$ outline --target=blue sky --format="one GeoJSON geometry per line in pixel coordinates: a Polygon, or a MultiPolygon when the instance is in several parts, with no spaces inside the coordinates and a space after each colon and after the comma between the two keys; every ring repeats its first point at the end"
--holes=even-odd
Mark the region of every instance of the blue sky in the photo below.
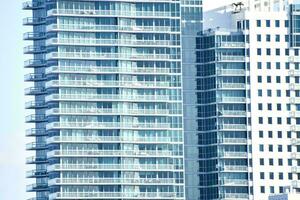
{"type": "MultiPolygon", "coordinates": [[[[0,14],[0,22],[1,26],[0,33],[0,175],[1,179],[0,184],[0,200],[23,200],[29,197],[25,190],[27,182],[25,178],[25,172],[28,167],[25,166],[25,157],[28,156],[25,152],[25,143],[28,142],[25,136],[24,116],[26,115],[24,108],[24,88],[26,87],[22,80],[25,73],[30,73],[30,71],[23,69],[23,62],[25,58],[23,55],[23,48],[26,43],[22,41],[22,35],[26,30],[22,26],[22,20],[26,14],[29,16],[29,11],[22,11],[21,8],[22,1],[14,0],[3,0],[6,2],[1,4],[2,8],[0,14]]],[[[209,4],[220,5],[215,2],[217,1],[225,3],[225,0],[206,0],[206,4],[211,7],[209,4]]]]}

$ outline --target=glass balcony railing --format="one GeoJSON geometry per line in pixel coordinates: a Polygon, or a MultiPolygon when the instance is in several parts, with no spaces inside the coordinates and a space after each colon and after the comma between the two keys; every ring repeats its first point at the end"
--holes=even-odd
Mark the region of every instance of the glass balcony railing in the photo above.
{"type": "Polygon", "coordinates": [[[31,59],[24,62],[24,67],[27,68],[43,67],[46,66],[46,61],[41,59],[31,59]]]}
{"type": "Polygon", "coordinates": [[[41,128],[30,128],[32,129],[27,129],[26,132],[26,136],[28,137],[32,136],[33,137],[39,136],[43,136],[47,135],[46,130],[41,128]]]}
{"type": "Polygon", "coordinates": [[[244,103],[246,102],[246,98],[244,97],[219,97],[218,99],[217,97],[217,102],[220,103],[244,103]]]}
{"type": "Polygon", "coordinates": [[[25,49],[23,50],[24,54],[31,54],[42,53],[46,53],[46,48],[43,46],[28,46],[23,48],[25,49]]]}
{"type": "Polygon", "coordinates": [[[237,89],[246,89],[246,84],[242,83],[219,83],[218,85],[217,83],[217,88],[220,89],[230,89],[228,90],[237,89]]]}
{"type": "Polygon", "coordinates": [[[247,144],[247,139],[245,138],[221,138],[217,141],[221,144],[247,144]]]}
{"type": "Polygon", "coordinates": [[[218,42],[217,44],[216,42],[216,47],[223,48],[244,48],[246,46],[245,42],[218,42]]]}
{"type": "Polygon", "coordinates": [[[171,82],[163,81],[132,81],[112,80],[62,80],[53,80],[46,82],[46,88],[53,87],[89,87],[93,88],[104,87],[116,87],[135,88],[169,88],[171,84],[169,83],[171,82]]]}
{"type": "Polygon", "coordinates": [[[245,130],[247,129],[247,125],[243,124],[220,124],[219,126],[218,124],[218,129],[221,130],[245,130]]]}
{"type": "Polygon", "coordinates": [[[26,40],[33,40],[46,39],[46,34],[43,32],[28,32],[23,34],[23,39],[26,40]]]}
{"type": "Polygon", "coordinates": [[[47,169],[49,172],[53,171],[68,170],[72,171],[75,170],[100,170],[119,171],[123,171],[121,170],[130,171],[151,171],[155,170],[162,171],[183,170],[183,166],[177,166],[170,164],[56,164],[52,165],[48,165],[47,169]]]}
{"type": "Polygon", "coordinates": [[[246,158],[248,157],[248,153],[246,152],[231,152],[225,151],[227,152],[223,151],[220,151],[219,153],[219,157],[228,158],[246,158]]]}
{"type": "Polygon", "coordinates": [[[43,74],[33,73],[29,73],[31,74],[26,74],[24,77],[24,81],[41,81],[46,80],[46,76],[43,74]]]}
{"type": "Polygon", "coordinates": [[[219,110],[218,112],[218,116],[230,117],[231,116],[246,116],[247,112],[246,111],[238,110],[219,110]]]}
{"type": "Polygon", "coordinates": [[[26,144],[26,150],[39,150],[46,149],[47,148],[46,144],[42,143],[39,143],[34,142],[26,144]]]}
{"type": "Polygon", "coordinates": [[[160,32],[158,33],[167,32],[165,33],[174,32],[180,32],[179,27],[177,31],[173,30],[172,30],[171,26],[138,26],[134,25],[130,26],[108,25],[100,25],[92,24],[88,25],[74,24],[51,24],[46,27],[46,31],[50,32],[51,31],[65,31],[63,30],[72,31],[91,31],[95,32],[96,31],[116,31],[137,32],[160,32]]]}
{"type": "Polygon", "coordinates": [[[49,195],[50,199],[62,198],[66,199],[83,198],[122,198],[128,199],[126,198],[141,200],[141,198],[146,199],[144,198],[149,199],[154,200],[152,199],[167,200],[183,200],[184,198],[184,194],[182,193],[168,192],[138,192],[134,193],[122,192],[58,192],[49,195]]]}
{"type": "Polygon", "coordinates": [[[26,188],[27,192],[42,191],[50,189],[48,188],[48,184],[46,183],[37,183],[28,185],[27,186],[26,188]]]}
{"type": "Polygon", "coordinates": [[[26,88],[24,93],[26,94],[24,95],[40,95],[45,94],[47,93],[45,89],[42,87],[29,87],[31,88],[26,88]]]}
{"type": "Polygon", "coordinates": [[[246,56],[239,56],[231,55],[233,56],[221,55],[223,56],[218,56],[216,57],[216,61],[223,62],[245,62],[246,58],[246,56]]]}
{"type": "Polygon", "coordinates": [[[112,59],[133,60],[166,60],[168,61],[174,59],[172,60],[180,59],[180,55],[159,54],[134,54],[108,53],[85,52],[51,52],[53,53],[49,53],[46,55],[46,59],[94,59],[98,60],[101,59],[112,59]]]}
{"type": "Polygon", "coordinates": [[[115,136],[73,136],[75,137],[67,136],[56,136],[54,137],[47,138],[47,144],[54,143],[59,143],[68,142],[73,143],[71,142],[91,143],[118,143],[122,142],[131,143],[137,143],[152,144],[150,143],[159,144],[163,144],[183,142],[181,140],[179,141],[175,141],[170,137],[133,137],[127,138],[129,137],[115,136]]]}
{"type": "Polygon", "coordinates": [[[47,104],[43,101],[39,101],[33,100],[35,101],[30,101],[25,103],[25,108],[28,109],[33,109],[46,108],[47,106],[47,104]]]}
{"type": "Polygon", "coordinates": [[[72,73],[89,73],[93,74],[110,73],[117,73],[136,74],[161,74],[168,75],[172,74],[171,70],[167,68],[140,68],[134,67],[136,68],[129,68],[109,67],[103,67],[89,66],[91,67],[83,66],[63,66],[57,67],[59,66],[52,66],[54,67],[50,67],[46,68],[45,72],[46,74],[55,73],[61,73],[65,72],[72,73]]]}
{"type": "Polygon", "coordinates": [[[97,129],[101,128],[106,129],[145,129],[170,130],[172,126],[168,123],[137,123],[133,124],[129,123],[109,122],[51,122],[53,123],[49,123],[46,125],[46,129],[63,129],[67,128],[70,129],[74,128],[87,129],[97,129]]]}
{"type": "Polygon", "coordinates": [[[26,159],[26,164],[31,164],[46,163],[47,162],[47,158],[45,157],[40,157],[32,156],[27,158],[26,159]]]}
{"type": "Polygon", "coordinates": [[[247,186],[248,184],[248,180],[246,179],[232,179],[226,178],[228,179],[223,179],[219,180],[219,184],[225,186],[247,186]]]}
{"type": "Polygon", "coordinates": [[[245,76],[246,72],[245,70],[241,69],[219,69],[221,70],[217,70],[217,75],[220,76],[245,76]]]}
{"type": "Polygon", "coordinates": [[[24,2],[22,5],[23,9],[26,10],[32,10],[44,8],[44,3],[39,1],[26,1],[28,2],[24,2]]]}
{"type": "Polygon", "coordinates": [[[168,40],[138,40],[130,39],[132,40],[120,39],[103,39],[83,38],[51,38],[46,41],[47,46],[48,45],[78,45],[93,46],[97,46],[99,45],[104,46],[104,45],[113,46],[121,45],[128,46],[156,46],[154,47],[161,46],[173,46],[180,45],[179,43],[175,45],[175,42],[168,40]]]}
{"type": "MultiPolygon", "coordinates": [[[[112,10],[100,10],[74,9],[52,9],[47,12],[48,16],[65,15],[74,15],[87,16],[92,17],[90,16],[99,17],[115,16],[120,17],[141,17],[146,18],[144,17],[159,18],[164,18],[175,17],[173,16],[172,16],[171,12],[165,11],[167,12],[153,11],[138,11],[112,10]]],[[[177,18],[180,17],[178,13],[177,18]]]]}
{"type": "Polygon", "coordinates": [[[80,100],[89,101],[107,101],[105,100],[114,101],[156,101],[154,102],[160,101],[164,102],[166,101],[170,101],[171,97],[167,95],[132,95],[112,94],[52,94],[45,97],[46,102],[53,101],[60,101],[73,100],[82,101],[80,100]]]}
{"type": "Polygon", "coordinates": [[[40,170],[31,170],[26,172],[26,177],[29,178],[45,177],[48,175],[46,170],[38,169],[40,170]]]}
{"type": "Polygon", "coordinates": [[[248,168],[247,166],[237,165],[224,165],[226,166],[221,166],[219,167],[220,171],[229,172],[248,172],[248,168]]]}
{"type": "Polygon", "coordinates": [[[23,21],[23,25],[39,25],[44,24],[46,23],[46,19],[45,18],[37,17],[26,17],[28,18],[24,18],[23,21]]]}
{"type": "Polygon", "coordinates": [[[47,117],[46,119],[45,115],[41,115],[31,114],[33,115],[26,116],[25,120],[27,124],[28,123],[32,123],[41,122],[45,122],[47,121],[47,117]]]}
{"type": "Polygon", "coordinates": [[[49,151],[47,154],[47,158],[56,157],[72,156],[79,157],[91,157],[106,156],[111,157],[109,156],[136,157],[169,157],[176,156],[175,152],[168,151],[164,150],[131,150],[133,151],[127,150],[57,150],[53,151],[49,151]]]}
{"type": "Polygon", "coordinates": [[[60,178],[50,179],[48,183],[50,184],[48,185],[53,185],[74,184],[86,185],[115,184],[139,184],[156,185],[160,185],[167,184],[165,185],[172,184],[178,184],[175,179],[169,178],[131,178],[133,179],[127,178],[118,178],[112,177],[114,178],[60,178]]]}
{"type": "Polygon", "coordinates": [[[220,196],[221,199],[232,199],[245,200],[249,200],[249,195],[246,193],[221,193],[220,196]]]}
{"type": "Polygon", "coordinates": [[[169,115],[170,113],[168,109],[122,109],[114,108],[116,109],[96,108],[54,108],[46,110],[46,115],[53,115],[58,114],[56,115],[64,114],[68,114],[73,115],[77,114],[92,115],[106,114],[113,115],[169,115]]]}

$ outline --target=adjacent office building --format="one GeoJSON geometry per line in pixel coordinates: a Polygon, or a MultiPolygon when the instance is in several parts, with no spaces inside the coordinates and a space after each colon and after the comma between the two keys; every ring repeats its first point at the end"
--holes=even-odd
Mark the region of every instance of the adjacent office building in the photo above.
{"type": "Polygon", "coordinates": [[[300,5],[296,2],[263,0],[237,3],[207,12],[204,17],[204,25],[206,30],[197,38],[197,88],[199,144],[199,180],[200,199],[244,199],[267,200],[270,194],[283,193],[285,187],[292,186],[297,191],[299,187],[300,144],[299,113],[300,82],[299,33],[300,5]]]}
{"type": "MultiPolygon", "coordinates": [[[[24,39],[31,41],[31,45],[24,48],[24,53],[32,57],[25,62],[25,68],[29,68],[30,74],[25,76],[25,81],[32,82],[32,86],[24,91],[29,97],[25,107],[32,113],[25,120],[33,126],[25,132],[34,141],[26,146],[33,156],[27,159],[33,170],[27,172],[27,176],[34,183],[27,186],[27,191],[33,193],[33,199],[39,200],[64,199],[139,199],[185,200],[185,196],[183,102],[183,73],[182,66],[195,66],[195,53],[191,62],[187,53],[182,52],[187,48],[191,54],[196,48],[195,40],[197,33],[201,28],[202,1],[158,0],[115,0],[111,1],[87,0],[78,1],[64,0],[35,0],[23,3],[23,9],[31,11],[32,17],[24,19],[24,25],[32,27],[32,31],[24,34],[24,39]],[[182,45],[187,41],[191,41],[193,45],[182,45]]],[[[197,166],[191,166],[191,173],[197,173],[197,166]]],[[[191,135],[195,138],[196,131],[191,131],[191,135]]],[[[195,76],[188,71],[186,76],[195,76]]],[[[195,184],[189,184],[195,191],[195,184]]]]}

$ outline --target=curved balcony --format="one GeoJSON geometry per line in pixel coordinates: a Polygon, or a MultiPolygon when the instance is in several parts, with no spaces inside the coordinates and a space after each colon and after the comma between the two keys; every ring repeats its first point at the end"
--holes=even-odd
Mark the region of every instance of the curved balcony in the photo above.
{"type": "Polygon", "coordinates": [[[220,181],[219,179],[219,184],[223,186],[248,186],[248,180],[244,179],[221,179],[220,181]]]}
{"type": "Polygon", "coordinates": [[[48,165],[47,169],[49,172],[54,171],[59,171],[63,170],[70,171],[79,170],[88,171],[86,170],[93,171],[122,171],[155,171],[164,171],[183,170],[183,166],[177,166],[169,164],[127,164],[129,165],[121,164],[56,164],[52,165],[48,165]]]}
{"type": "Polygon", "coordinates": [[[174,60],[178,60],[180,59],[180,55],[159,54],[130,54],[112,53],[108,53],[78,52],[53,52],[46,54],[46,59],[48,60],[55,59],[53,60],[62,59],[76,59],[74,60],[82,59],[87,60],[85,59],[98,60],[109,60],[113,59],[128,60],[132,61],[133,60],[143,60],[168,61],[173,59],[174,60]]]}
{"type": "Polygon", "coordinates": [[[142,32],[140,33],[146,32],[171,33],[180,32],[180,30],[174,31],[172,30],[171,26],[129,26],[109,25],[97,25],[95,24],[91,25],[71,24],[51,24],[46,27],[46,31],[50,32],[51,31],[74,31],[79,32],[77,31],[96,32],[113,32],[117,31],[124,32],[130,32],[137,33],[142,32]]]}
{"type": "Polygon", "coordinates": [[[34,25],[38,25],[45,24],[46,22],[46,18],[36,17],[26,17],[28,18],[24,18],[23,21],[23,25],[27,25],[29,26],[34,25]]]}
{"type": "Polygon", "coordinates": [[[40,169],[42,170],[31,170],[26,172],[26,177],[29,178],[39,178],[48,176],[47,172],[48,171],[44,170],[40,169]]]}
{"type": "Polygon", "coordinates": [[[247,138],[221,138],[218,140],[219,144],[247,144],[247,138]]]}
{"type": "Polygon", "coordinates": [[[246,103],[246,98],[244,97],[219,97],[221,98],[217,98],[217,102],[220,103],[246,103]]]}
{"type": "Polygon", "coordinates": [[[26,1],[28,2],[24,2],[22,5],[23,10],[32,10],[41,9],[45,7],[43,2],[35,1],[26,1]]]}
{"type": "Polygon", "coordinates": [[[34,184],[27,185],[26,190],[28,192],[43,191],[50,189],[48,188],[48,184],[46,183],[36,183],[34,184]]]}
{"type": "Polygon", "coordinates": [[[49,45],[56,45],[54,46],[61,45],[71,45],[82,46],[80,45],[87,46],[106,46],[104,45],[111,46],[135,46],[133,47],[140,46],[145,46],[162,47],[177,46],[181,44],[174,44],[176,43],[169,40],[140,40],[110,39],[105,39],[85,38],[79,38],[81,39],[75,38],[51,38],[46,40],[46,44],[49,45]]]}
{"type": "Polygon", "coordinates": [[[33,54],[46,53],[46,48],[44,46],[40,46],[36,45],[36,46],[31,45],[23,48],[25,49],[23,50],[24,54],[33,54]]]}
{"type": "Polygon", "coordinates": [[[248,153],[246,152],[226,152],[222,151],[224,152],[219,152],[219,157],[222,158],[246,158],[248,157],[248,153]]]}
{"type": "Polygon", "coordinates": [[[131,150],[133,151],[125,150],[54,150],[48,152],[47,155],[48,158],[55,157],[110,157],[114,156],[121,157],[119,156],[126,157],[171,157],[176,156],[174,152],[163,150],[156,150],[158,151],[152,150],[131,150]]]}
{"type": "Polygon", "coordinates": [[[244,76],[246,75],[246,71],[241,69],[219,69],[221,70],[217,70],[216,74],[219,76],[244,76]]]}
{"type": "Polygon", "coordinates": [[[46,61],[41,59],[31,59],[24,62],[24,67],[26,68],[30,68],[45,67],[46,65],[46,61]]]}
{"type": "Polygon", "coordinates": [[[174,185],[178,184],[175,179],[167,178],[137,178],[139,179],[131,178],[133,179],[127,178],[56,178],[54,179],[50,179],[48,183],[50,184],[48,185],[107,185],[111,184],[113,185],[118,184],[135,185],[139,184],[140,185],[167,185],[174,184],[174,185]]]}
{"type": "Polygon", "coordinates": [[[243,124],[220,124],[222,125],[218,125],[218,129],[221,130],[234,130],[232,131],[239,130],[247,130],[247,125],[243,124]]]}
{"type": "Polygon", "coordinates": [[[130,74],[149,74],[164,75],[168,75],[172,74],[171,70],[167,68],[136,68],[138,67],[133,68],[129,68],[109,67],[100,67],[92,66],[88,67],[84,66],[63,66],[57,67],[59,66],[52,66],[54,67],[50,67],[46,68],[45,72],[46,74],[55,73],[77,73],[98,74],[104,74],[109,73],[109,74],[113,73],[130,74]]]}
{"type": "Polygon", "coordinates": [[[248,168],[247,166],[237,165],[223,165],[225,166],[220,166],[219,169],[220,171],[225,172],[248,172],[248,168]]]}
{"type": "Polygon", "coordinates": [[[219,110],[218,112],[218,116],[223,117],[233,117],[237,116],[244,117],[247,115],[247,112],[242,110],[219,110]]]}
{"type": "Polygon", "coordinates": [[[54,108],[46,110],[46,115],[67,115],[65,114],[70,115],[164,115],[169,115],[169,110],[165,109],[119,109],[95,108],[85,108],[81,109],[77,108],[54,108]]]}
{"type": "Polygon", "coordinates": [[[50,94],[52,95],[47,95],[45,98],[46,102],[53,101],[126,101],[141,102],[152,102],[150,101],[159,102],[163,102],[170,101],[171,97],[167,95],[132,95],[112,94],[50,94]]]}
{"type": "Polygon", "coordinates": [[[34,128],[30,128],[32,129],[27,129],[26,132],[26,136],[28,137],[32,137],[43,136],[47,135],[46,130],[44,129],[34,128]]]}
{"type": "Polygon", "coordinates": [[[33,81],[41,81],[46,80],[46,78],[45,74],[29,73],[31,74],[26,74],[24,77],[24,81],[28,81],[26,82],[33,81]]]}
{"type": "Polygon", "coordinates": [[[46,108],[47,106],[47,104],[43,101],[39,101],[33,100],[35,101],[30,101],[25,103],[25,108],[28,109],[35,109],[46,108]]]}
{"type": "Polygon", "coordinates": [[[67,193],[62,192],[58,192],[49,195],[50,199],[70,199],[74,200],[74,198],[95,199],[103,198],[112,199],[126,199],[130,200],[134,199],[138,200],[145,199],[154,200],[152,199],[163,200],[183,200],[184,198],[184,194],[182,193],[181,192],[178,196],[177,193],[167,192],[160,193],[160,192],[154,193],[156,192],[149,192],[145,193],[141,192],[132,193],[118,192],[65,192],[67,193]]]}
{"type": "Polygon", "coordinates": [[[216,62],[245,62],[246,60],[246,56],[232,56],[220,55],[222,56],[217,56],[216,58],[216,62]]]}
{"type": "Polygon", "coordinates": [[[53,80],[46,82],[46,86],[47,88],[54,87],[76,87],[93,88],[106,87],[110,87],[135,88],[169,88],[171,84],[170,82],[158,81],[129,81],[113,80],[109,81],[97,80],[53,80]]]}
{"type": "Polygon", "coordinates": [[[35,40],[46,39],[46,34],[43,32],[28,32],[23,34],[23,39],[26,40],[35,40]]]}
{"type": "MultiPolygon", "coordinates": [[[[176,143],[176,142],[171,140],[173,139],[169,137],[136,137],[130,138],[118,136],[80,136],[82,137],[76,136],[72,137],[66,136],[56,136],[48,138],[47,139],[47,144],[54,143],[134,143],[153,144],[151,143],[158,144],[167,144],[176,143]]],[[[183,141],[179,141],[177,142],[182,142],[183,141]]]]}
{"type": "Polygon", "coordinates": [[[40,87],[29,87],[31,88],[26,88],[25,91],[25,95],[42,95],[47,93],[45,89],[46,88],[40,87]]]}
{"type": "Polygon", "coordinates": [[[26,150],[42,150],[47,149],[47,148],[46,144],[41,143],[37,143],[34,142],[26,144],[26,150]]]}
{"type": "Polygon", "coordinates": [[[45,122],[47,121],[47,117],[46,119],[45,115],[41,115],[31,114],[33,115],[26,116],[25,120],[27,124],[28,123],[34,123],[45,122]]]}
{"type": "Polygon", "coordinates": [[[224,89],[231,90],[235,89],[240,90],[246,89],[246,84],[242,83],[219,83],[221,84],[217,84],[217,88],[220,89],[224,89]]]}
{"type": "Polygon", "coordinates": [[[55,129],[106,129],[131,129],[135,130],[137,129],[148,130],[154,130],[152,129],[159,130],[168,130],[172,129],[169,123],[138,123],[132,124],[128,123],[110,122],[51,122],[53,123],[48,123],[46,126],[46,130],[55,129]]]}
{"type": "Polygon", "coordinates": [[[46,157],[40,157],[33,156],[26,158],[26,164],[37,164],[44,163],[48,162],[46,157]]]}
{"type": "Polygon", "coordinates": [[[244,48],[246,46],[245,42],[219,42],[221,43],[217,43],[216,46],[218,48],[244,48]]]}
{"type": "Polygon", "coordinates": [[[149,11],[134,11],[114,10],[96,10],[76,9],[52,9],[47,12],[48,17],[49,16],[70,16],[68,15],[76,16],[85,17],[83,16],[90,17],[105,17],[109,16],[116,17],[132,17],[136,18],[140,17],[145,18],[170,18],[170,17],[174,18],[175,17],[171,15],[171,12],[149,11]]]}

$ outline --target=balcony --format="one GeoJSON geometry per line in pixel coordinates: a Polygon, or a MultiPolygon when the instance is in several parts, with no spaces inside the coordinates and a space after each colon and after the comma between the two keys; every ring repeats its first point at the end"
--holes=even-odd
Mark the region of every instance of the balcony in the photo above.
{"type": "Polygon", "coordinates": [[[75,198],[86,199],[97,199],[101,198],[110,199],[116,199],[114,198],[121,199],[128,199],[132,200],[133,199],[138,200],[145,199],[154,200],[152,199],[161,200],[183,200],[184,198],[184,194],[182,193],[170,192],[138,192],[134,193],[116,192],[58,192],[56,193],[50,194],[49,197],[50,200],[55,199],[70,199],[74,200],[75,198]]]}
{"type": "Polygon", "coordinates": [[[217,97],[217,102],[220,103],[246,103],[246,98],[244,97],[219,97],[218,99],[217,97]]]}
{"type": "Polygon", "coordinates": [[[27,158],[26,159],[26,164],[35,164],[46,163],[47,162],[47,158],[45,157],[38,157],[32,156],[27,158]]]}
{"type": "Polygon", "coordinates": [[[45,115],[39,115],[31,114],[33,115],[26,116],[25,120],[27,124],[28,123],[34,123],[45,122],[47,121],[47,117],[46,119],[45,115]]]}
{"type": "Polygon", "coordinates": [[[27,192],[31,192],[40,191],[48,190],[48,184],[46,183],[34,183],[36,184],[27,185],[26,190],[27,192]]]}
{"type": "Polygon", "coordinates": [[[31,17],[27,17],[29,18],[24,18],[23,21],[23,25],[27,25],[29,26],[34,25],[38,25],[45,24],[46,23],[46,19],[44,18],[36,17],[38,18],[31,17]]]}
{"type": "Polygon", "coordinates": [[[223,117],[231,117],[238,116],[245,117],[247,114],[247,112],[242,110],[219,110],[218,112],[218,116],[223,117]]]}
{"type": "Polygon", "coordinates": [[[46,61],[41,59],[31,59],[24,62],[24,67],[27,68],[32,68],[41,67],[45,67],[46,65],[46,61]]]}
{"type": "MultiPolygon", "coordinates": [[[[169,123],[129,123],[109,122],[51,122],[53,123],[48,123],[46,126],[46,130],[57,129],[79,129],[77,128],[84,129],[127,129],[140,130],[138,129],[145,130],[154,130],[152,129],[159,130],[170,130],[172,129],[169,123]]],[[[181,128],[176,128],[179,129],[181,128]]]]}
{"type": "Polygon", "coordinates": [[[246,46],[245,42],[219,42],[221,43],[217,43],[216,46],[216,47],[221,48],[244,48],[246,46]]]}
{"type": "Polygon", "coordinates": [[[247,144],[247,138],[221,138],[218,140],[219,144],[247,144]]]}
{"type": "Polygon", "coordinates": [[[219,169],[220,171],[225,172],[248,172],[248,168],[247,166],[237,165],[223,165],[225,166],[220,166],[219,169]]]}
{"type": "Polygon", "coordinates": [[[31,88],[26,88],[25,91],[25,95],[42,95],[47,93],[45,89],[42,87],[29,87],[31,88]]]}
{"type": "Polygon", "coordinates": [[[246,84],[242,83],[219,83],[221,84],[217,84],[217,88],[220,89],[226,89],[231,90],[235,89],[242,90],[246,89],[246,84]]]}
{"type": "Polygon", "coordinates": [[[43,2],[35,1],[26,1],[28,2],[24,2],[22,5],[23,10],[30,10],[41,9],[45,7],[43,2]]]}
{"type": "Polygon", "coordinates": [[[26,172],[26,177],[29,178],[39,178],[48,176],[47,171],[45,170],[39,169],[41,170],[31,170],[26,172]]]}
{"type": "Polygon", "coordinates": [[[46,78],[45,74],[29,73],[31,74],[26,74],[24,77],[24,81],[28,82],[31,81],[41,81],[46,80],[46,78]]]}
{"type": "Polygon", "coordinates": [[[247,130],[247,125],[243,124],[220,124],[219,126],[218,124],[218,129],[221,130],[234,130],[232,131],[237,130],[247,130]]]}
{"type": "Polygon", "coordinates": [[[105,39],[85,38],[51,38],[46,40],[46,45],[55,45],[53,46],[62,45],[76,45],[81,46],[79,45],[88,46],[100,46],[98,45],[105,46],[103,45],[112,46],[121,46],[119,45],[126,46],[145,46],[164,47],[180,45],[172,41],[168,40],[139,40],[119,39],[105,39]]]}
{"type": "Polygon", "coordinates": [[[241,200],[249,200],[249,195],[246,193],[221,193],[220,195],[220,199],[223,200],[238,200],[236,199],[241,200]]]}
{"type": "Polygon", "coordinates": [[[221,179],[220,181],[219,179],[219,184],[223,186],[248,186],[248,180],[244,179],[221,179]]]}
{"type": "Polygon", "coordinates": [[[62,171],[60,170],[69,171],[79,170],[90,171],[98,171],[100,170],[111,171],[154,171],[152,170],[159,171],[171,171],[176,170],[183,171],[183,166],[178,166],[170,164],[127,164],[129,165],[121,164],[55,164],[53,165],[48,165],[47,169],[49,172],[54,171],[62,171]]]}
{"type": "Polygon", "coordinates": [[[113,80],[109,81],[97,80],[53,80],[46,82],[46,88],[55,87],[82,87],[86,88],[87,87],[91,88],[108,87],[112,87],[133,88],[169,88],[171,84],[170,82],[162,81],[129,81],[113,80]]]}
{"type": "Polygon", "coordinates": [[[244,76],[246,75],[246,71],[241,69],[219,69],[221,70],[217,70],[216,73],[219,76],[244,76]]]}
{"type": "Polygon", "coordinates": [[[46,48],[43,46],[31,46],[33,45],[25,47],[24,46],[24,51],[23,49],[24,54],[33,54],[46,53],[46,48]]]}
{"type": "Polygon", "coordinates": [[[85,136],[79,137],[81,136],[75,137],[59,136],[55,136],[53,137],[47,138],[47,144],[54,143],[75,143],[73,142],[82,143],[95,143],[93,144],[100,143],[118,143],[122,142],[127,143],[134,143],[153,144],[151,143],[160,144],[172,144],[177,143],[183,141],[172,141],[172,138],[168,137],[136,137],[130,138],[118,136],[85,136]]]}
{"type": "Polygon", "coordinates": [[[46,144],[42,143],[37,143],[34,142],[26,144],[26,150],[43,150],[47,149],[47,148],[46,144]]]}
{"type": "Polygon", "coordinates": [[[46,154],[48,158],[57,157],[100,157],[98,156],[104,157],[108,157],[115,156],[120,157],[118,156],[127,157],[169,157],[182,156],[182,152],[181,151],[181,155],[177,155],[173,152],[165,150],[131,150],[133,151],[127,150],[53,150],[55,151],[50,151],[46,154]]]}
{"type": "Polygon", "coordinates": [[[46,115],[60,115],[64,114],[73,115],[112,115],[160,115],[169,115],[169,110],[167,109],[120,109],[116,108],[114,109],[98,108],[94,107],[96,108],[81,108],[83,109],[77,108],[54,108],[46,110],[46,115]]]}
{"type": "Polygon", "coordinates": [[[26,40],[35,40],[46,39],[46,34],[43,32],[28,32],[23,34],[23,39],[26,40]]]}
{"type": "Polygon", "coordinates": [[[51,52],[46,55],[46,59],[48,60],[55,59],[53,60],[62,59],[74,59],[79,60],[77,59],[82,59],[87,60],[85,59],[98,60],[100,59],[103,60],[119,59],[126,60],[158,60],[165,61],[174,60],[178,60],[180,59],[180,55],[160,54],[131,54],[111,53],[106,53],[86,52],[51,52]]]}
{"type": "Polygon", "coordinates": [[[219,153],[219,157],[224,158],[246,158],[248,157],[248,153],[246,152],[228,152],[222,151],[220,152],[219,153]]]}
{"type": "Polygon", "coordinates": [[[116,16],[121,17],[141,17],[146,18],[144,17],[156,18],[173,17],[170,12],[163,12],[155,11],[157,12],[151,11],[135,11],[115,10],[101,10],[73,9],[52,9],[47,12],[48,17],[49,16],[55,16],[72,15],[92,17],[105,17],[109,16],[116,17],[116,16]]]}
{"type": "Polygon", "coordinates": [[[216,59],[217,62],[245,62],[246,60],[246,56],[232,56],[220,55],[222,56],[217,56],[216,59]]]}
{"type": "Polygon", "coordinates": [[[47,135],[46,131],[45,129],[31,128],[32,129],[27,129],[26,132],[26,136],[28,137],[32,137],[43,136],[47,135]]]}
{"type": "Polygon", "coordinates": [[[46,96],[45,100],[47,101],[45,102],[54,101],[132,101],[136,102],[140,101],[151,102],[153,101],[158,102],[163,102],[170,101],[171,97],[167,95],[132,95],[112,94],[62,94],[52,94],[47,96],[46,96]]]}
{"type": "Polygon", "coordinates": [[[111,185],[120,184],[125,184],[134,185],[138,184],[153,185],[160,185],[179,184],[177,183],[176,183],[175,179],[167,178],[131,178],[133,179],[127,178],[57,178],[53,179],[49,179],[49,185],[68,185],[72,184],[72,185],[76,184],[85,185],[108,185],[113,184],[111,185]]]}
{"type": "Polygon", "coordinates": [[[94,24],[90,25],[72,24],[51,24],[46,27],[46,31],[50,32],[53,31],[78,31],[97,32],[97,31],[101,32],[106,31],[113,32],[117,31],[124,32],[142,33],[143,32],[158,32],[160,33],[165,32],[169,33],[170,32],[176,33],[174,32],[180,32],[180,30],[173,31],[171,27],[172,26],[128,26],[108,25],[98,25],[94,24]]]}
{"type": "Polygon", "coordinates": [[[25,108],[28,109],[37,109],[46,108],[47,106],[47,104],[43,101],[39,101],[33,100],[35,101],[30,101],[25,103],[25,108]]]}
{"type": "Polygon", "coordinates": [[[98,74],[114,73],[129,74],[145,74],[168,75],[172,74],[171,70],[167,68],[144,68],[132,67],[128,68],[112,67],[106,67],[86,66],[63,66],[57,67],[59,66],[54,66],[52,67],[46,68],[45,72],[46,74],[57,73],[77,73],[98,74]]]}

